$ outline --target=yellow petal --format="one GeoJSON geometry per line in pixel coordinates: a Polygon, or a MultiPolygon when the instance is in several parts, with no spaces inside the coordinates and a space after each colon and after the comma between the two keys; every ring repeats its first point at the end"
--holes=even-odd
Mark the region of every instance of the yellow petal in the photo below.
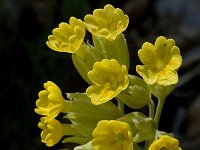
{"type": "Polygon", "coordinates": [[[156,81],[157,83],[158,74],[156,71],[155,73],[153,72],[148,68],[144,66],[138,65],[137,64],[136,69],[137,73],[142,77],[143,77],[143,78],[146,83],[151,85],[155,83],[156,81]]]}
{"type": "Polygon", "coordinates": [[[93,70],[88,72],[88,76],[90,80],[94,83],[98,85],[106,83],[106,82],[115,80],[116,76],[121,72],[121,67],[119,63],[115,60],[114,59],[108,60],[109,59],[104,59],[100,62],[96,62],[93,67],[93,70]]]}
{"type": "Polygon", "coordinates": [[[178,76],[177,72],[173,70],[168,70],[166,69],[164,70],[159,73],[159,75],[157,83],[161,85],[166,86],[173,84],[176,84],[178,81],[178,76]]]}
{"type": "Polygon", "coordinates": [[[149,66],[153,66],[153,63],[154,65],[156,59],[156,55],[155,53],[156,51],[154,47],[151,43],[147,42],[145,42],[142,46],[142,50],[141,48],[138,52],[138,55],[142,63],[149,66]]]}
{"type": "Polygon", "coordinates": [[[172,51],[172,58],[171,58],[166,66],[167,69],[173,70],[177,69],[181,66],[182,62],[182,58],[180,54],[180,51],[178,47],[174,46],[171,51],[172,51]]]}
{"type": "Polygon", "coordinates": [[[109,87],[109,85],[106,86],[104,85],[101,86],[95,85],[88,87],[86,91],[87,96],[91,98],[91,102],[95,105],[103,104],[104,103],[110,100],[116,96],[117,95],[118,95],[121,90],[117,89],[119,90],[111,90],[109,87]]]}

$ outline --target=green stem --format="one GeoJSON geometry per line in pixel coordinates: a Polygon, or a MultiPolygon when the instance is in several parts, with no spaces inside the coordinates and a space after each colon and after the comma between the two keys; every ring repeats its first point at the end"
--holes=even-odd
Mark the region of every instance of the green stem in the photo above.
{"type": "Polygon", "coordinates": [[[157,126],[157,128],[160,120],[160,118],[164,104],[165,100],[165,98],[158,98],[158,104],[156,110],[155,118],[154,119],[155,123],[157,126]]]}
{"type": "Polygon", "coordinates": [[[123,103],[119,100],[117,100],[118,104],[118,108],[123,114],[124,112],[124,103],[123,103]]]}
{"type": "Polygon", "coordinates": [[[154,103],[151,99],[151,103],[149,105],[149,117],[152,118],[154,117],[154,110],[155,108],[154,103]]]}

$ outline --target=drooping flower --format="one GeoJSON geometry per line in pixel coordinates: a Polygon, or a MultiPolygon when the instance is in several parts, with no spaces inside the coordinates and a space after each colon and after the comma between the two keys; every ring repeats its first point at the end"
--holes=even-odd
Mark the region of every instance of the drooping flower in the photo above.
{"type": "Polygon", "coordinates": [[[60,23],[58,28],[56,28],[52,31],[53,35],[48,36],[48,40],[50,40],[46,42],[47,46],[53,50],[60,52],[63,52],[74,53],[79,49],[83,42],[83,40],[85,36],[85,26],[83,22],[81,20],[74,17],[71,17],[69,21],[69,24],[64,22],[60,23]]]}
{"type": "Polygon", "coordinates": [[[112,5],[108,4],[102,9],[96,9],[93,11],[93,15],[88,14],[84,18],[87,30],[97,37],[103,37],[111,41],[116,39],[117,36],[123,32],[127,28],[129,20],[128,16],[124,14],[122,10],[118,8],[115,9],[112,5]]]}
{"type": "Polygon", "coordinates": [[[129,124],[124,122],[113,120],[103,120],[99,122],[98,123],[96,127],[93,131],[93,138],[92,145],[95,150],[132,150],[133,148],[132,135],[131,128],[129,124]]]}
{"type": "Polygon", "coordinates": [[[172,84],[176,84],[178,81],[178,76],[177,71],[180,66],[181,66],[182,62],[182,57],[181,57],[179,48],[175,45],[175,41],[172,39],[166,39],[165,37],[161,36],[156,39],[155,44],[155,46],[148,42],[145,42],[142,46],[142,48],[138,51],[138,55],[141,61],[144,65],[137,65],[136,68],[137,73],[141,76],[142,76],[146,83],[150,85],[157,83],[160,85],[167,86],[172,84]]]}
{"type": "Polygon", "coordinates": [[[179,142],[178,140],[167,135],[165,135],[161,136],[158,140],[157,138],[150,146],[148,150],[182,150],[179,146],[179,142]]]}
{"type": "Polygon", "coordinates": [[[36,106],[39,108],[35,108],[35,112],[41,115],[43,115],[47,117],[46,120],[50,120],[55,118],[59,113],[68,109],[70,109],[70,102],[64,99],[62,95],[62,93],[60,89],[57,85],[50,81],[49,81],[45,83],[44,82],[44,86],[45,90],[40,91],[38,95],[39,97],[39,98],[36,102],[36,106]]]}
{"type": "Polygon", "coordinates": [[[108,59],[104,59],[100,62],[96,62],[93,67],[93,70],[89,71],[88,74],[89,79],[96,85],[91,85],[91,86],[87,88],[86,93],[89,98],[91,98],[91,102],[96,105],[98,105],[106,102],[110,100],[116,96],[123,90],[127,88],[129,83],[128,76],[128,71],[126,66],[124,65],[120,65],[117,61],[113,59],[109,60],[108,59]]]}
{"type": "Polygon", "coordinates": [[[63,136],[64,134],[64,130],[63,126],[58,120],[54,119],[50,120],[46,120],[46,117],[42,117],[40,120],[40,122],[38,124],[39,128],[43,130],[41,133],[42,142],[46,144],[46,146],[50,147],[58,143],[63,136]]]}

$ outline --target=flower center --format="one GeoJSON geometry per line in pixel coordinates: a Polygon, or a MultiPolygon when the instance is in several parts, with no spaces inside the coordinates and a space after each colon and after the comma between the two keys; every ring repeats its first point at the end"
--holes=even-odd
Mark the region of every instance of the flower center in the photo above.
{"type": "Polygon", "coordinates": [[[112,81],[111,83],[110,81],[110,86],[111,90],[116,90],[118,86],[118,82],[116,81],[112,81]]]}
{"type": "Polygon", "coordinates": [[[165,65],[162,60],[157,60],[156,65],[156,69],[158,70],[162,70],[165,66],[165,65]]]}
{"type": "Polygon", "coordinates": [[[122,133],[118,133],[117,136],[117,140],[120,141],[124,141],[125,139],[125,135],[122,133]]]}

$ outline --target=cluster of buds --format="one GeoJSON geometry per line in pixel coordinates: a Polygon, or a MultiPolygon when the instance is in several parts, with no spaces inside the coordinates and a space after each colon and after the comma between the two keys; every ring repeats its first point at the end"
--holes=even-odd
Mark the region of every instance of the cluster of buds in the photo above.
{"type": "Polygon", "coordinates": [[[124,14],[122,10],[109,4],[102,9],[95,9],[92,14],[86,15],[83,21],[74,17],[70,18],[69,23],[60,23],[58,27],[53,30],[51,35],[48,37],[47,46],[54,51],[71,53],[74,65],[80,75],[89,85],[85,92],[67,93],[67,99],[64,98],[60,89],[56,84],[50,81],[44,83],[44,89],[38,93],[39,98],[36,102],[36,107],[35,112],[42,116],[38,125],[42,130],[41,134],[42,142],[49,147],[53,146],[59,142],[66,143],[73,143],[80,144],[73,149],[76,150],[139,150],[143,149],[156,150],[181,150],[178,140],[174,138],[169,134],[163,131],[159,131],[158,126],[162,109],[166,98],[173,90],[178,80],[178,76],[177,71],[181,65],[182,59],[180,52],[173,39],[167,39],[161,36],[156,39],[155,44],[145,42],[137,53],[143,65],[136,65],[136,71],[142,78],[128,73],[130,61],[129,52],[125,38],[122,32],[126,30],[129,22],[128,16],[124,14]],[[93,45],[84,41],[86,29],[92,34],[93,45]],[[145,114],[137,110],[145,106],[149,106],[149,113],[145,114]],[[153,94],[158,100],[156,108],[152,99],[153,94]],[[61,122],[57,117],[60,113],[65,114],[61,122]],[[133,111],[128,113],[124,110],[127,106],[133,111]]]}

